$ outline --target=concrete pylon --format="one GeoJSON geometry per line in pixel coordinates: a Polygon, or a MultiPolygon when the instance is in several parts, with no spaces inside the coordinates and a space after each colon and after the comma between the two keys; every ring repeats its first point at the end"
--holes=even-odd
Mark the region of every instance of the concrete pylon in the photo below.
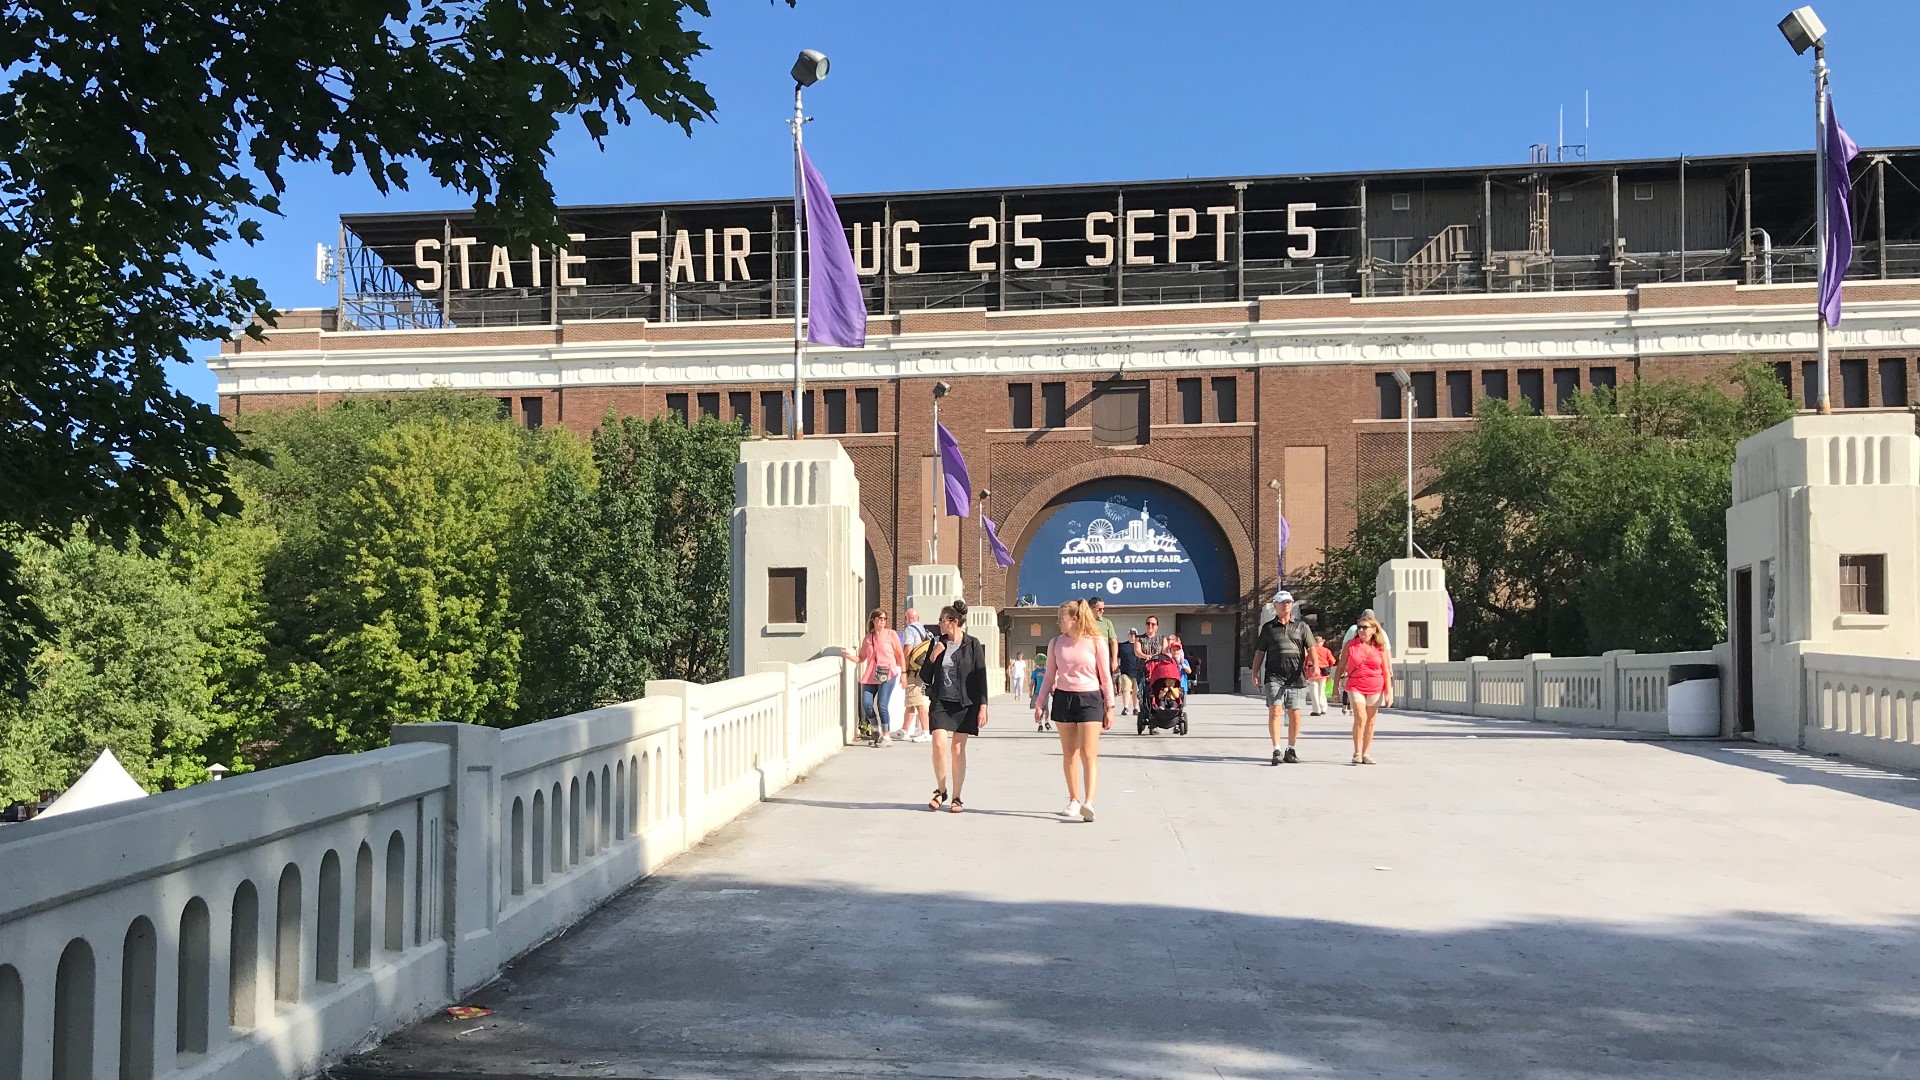
{"type": "Polygon", "coordinates": [[[1374,608],[1386,633],[1396,661],[1415,662],[1444,662],[1450,660],[1450,634],[1445,571],[1442,562],[1434,559],[1394,559],[1382,564],[1378,571],[1374,608]]]}
{"type": "Polygon", "coordinates": [[[1788,746],[1800,745],[1802,714],[1801,657],[1808,653],[1838,653],[1862,657],[1920,658],[1920,445],[1910,413],[1799,415],[1747,439],[1737,446],[1733,475],[1733,504],[1727,513],[1728,551],[1727,607],[1732,659],[1729,727],[1738,728],[1742,711],[1751,715],[1756,739],[1788,746]]]}
{"type": "Polygon", "coordinates": [[[856,646],[862,633],[865,554],[864,525],[860,518],[858,485],[851,460],[839,442],[825,439],[751,441],[743,443],[736,471],[736,501],[731,522],[730,670],[733,676],[759,671],[764,663],[801,663],[831,648],[856,646]]]}
{"type": "MultiPolygon", "coordinates": [[[[964,599],[964,579],[958,567],[946,564],[919,564],[909,566],[909,595],[907,606],[916,608],[922,621],[929,625],[936,623],[942,608],[956,600],[964,599]]],[[[990,672],[1002,672],[1004,668],[1001,647],[1001,633],[995,608],[969,606],[967,631],[983,643],[990,672]]],[[[994,682],[996,688],[1002,683],[994,682]]]]}

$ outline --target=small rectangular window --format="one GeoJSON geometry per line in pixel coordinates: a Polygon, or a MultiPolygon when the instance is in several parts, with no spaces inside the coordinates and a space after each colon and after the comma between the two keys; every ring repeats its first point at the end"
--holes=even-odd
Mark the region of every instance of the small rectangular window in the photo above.
{"type": "Polygon", "coordinates": [[[689,395],[685,393],[669,393],[666,398],[668,412],[684,423],[690,422],[689,407],[689,395]]]}
{"type": "Polygon", "coordinates": [[[1392,420],[1402,419],[1403,392],[1391,372],[1377,372],[1375,376],[1378,404],[1379,419],[1392,420]]]}
{"type": "Polygon", "coordinates": [[[711,418],[717,419],[720,415],[720,394],[716,392],[702,392],[697,395],[697,402],[699,414],[702,419],[711,418]]]}
{"type": "Polygon", "coordinates": [[[1181,423],[1190,425],[1203,423],[1203,406],[1202,383],[1199,378],[1182,378],[1176,380],[1176,389],[1179,400],[1181,423]]]}
{"type": "Polygon", "coordinates": [[[1885,554],[1867,555],[1842,555],[1839,560],[1840,582],[1840,609],[1842,613],[1886,615],[1885,588],[1885,554]]]}
{"type": "Polygon", "coordinates": [[[1816,361],[1804,361],[1802,365],[1802,380],[1803,408],[1817,408],[1821,393],[1818,365],[1816,361]]]}
{"type": "Polygon", "coordinates": [[[1407,648],[1423,650],[1429,648],[1429,623],[1424,621],[1410,621],[1407,625],[1407,648]]]}
{"type": "Polygon", "coordinates": [[[858,417],[859,432],[868,434],[878,433],[880,429],[879,412],[879,390],[875,388],[857,388],[855,392],[855,404],[858,417]]]}
{"type": "Polygon", "coordinates": [[[1590,370],[1588,375],[1590,387],[1595,388],[1617,389],[1617,380],[1616,369],[1609,367],[1597,367],[1590,370]]]}
{"type": "Polygon", "coordinates": [[[1650,183],[1637,183],[1633,185],[1632,194],[1634,201],[1651,201],[1654,197],[1654,185],[1650,183]]]}
{"type": "Polygon", "coordinates": [[[772,624],[803,624],[807,622],[807,570],[803,568],[771,568],[768,572],[768,622],[772,624]]]}
{"type": "Polygon", "coordinates": [[[844,434],[847,430],[847,392],[843,388],[823,391],[827,434],[844,434]]]}
{"type": "Polygon", "coordinates": [[[1906,360],[1899,358],[1881,359],[1878,363],[1881,405],[1885,407],[1904,407],[1908,404],[1906,360]]]}
{"type": "Polygon", "coordinates": [[[802,391],[800,399],[799,416],[802,427],[802,433],[806,435],[815,434],[814,393],[812,389],[802,391]]]}
{"type": "Polygon", "coordinates": [[[1018,430],[1025,430],[1034,428],[1033,415],[1033,387],[1031,383],[1010,383],[1008,387],[1009,407],[1009,427],[1018,430]]]}
{"type": "Polygon", "coordinates": [[[752,397],[750,392],[739,391],[728,393],[728,420],[750,430],[752,426],[752,397]]]}
{"type": "Polygon", "coordinates": [[[1211,380],[1214,404],[1215,422],[1222,423],[1237,423],[1237,377],[1227,377],[1216,377],[1211,380]]]}
{"type": "Polygon", "coordinates": [[[1555,411],[1563,415],[1572,413],[1574,400],[1580,389],[1579,369],[1569,368],[1554,369],[1553,373],[1555,396],[1555,411]]]}
{"type": "Polygon", "coordinates": [[[1791,397],[1794,392],[1792,373],[1792,363],[1787,361],[1773,363],[1774,375],[1779,384],[1791,397]]]}
{"type": "Polygon", "coordinates": [[[1391,208],[1395,211],[1409,211],[1411,206],[1411,198],[1409,193],[1394,193],[1391,197],[1391,208]]]}
{"type": "Polygon", "coordinates": [[[1066,427],[1066,384],[1061,382],[1042,383],[1042,426],[1050,429],[1066,427]]]}
{"type": "Polygon", "coordinates": [[[1471,371],[1452,371],[1447,373],[1448,416],[1459,418],[1470,417],[1473,412],[1473,395],[1471,371]]]}
{"type": "Polygon", "coordinates": [[[1439,415],[1438,408],[1437,375],[1434,371],[1410,373],[1414,398],[1414,417],[1425,419],[1435,418],[1439,415]]]}
{"type": "Polygon", "coordinates": [[[1842,386],[1842,407],[1852,409],[1870,407],[1870,387],[1867,361],[1863,359],[1847,359],[1840,362],[1842,386]]]}
{"type": "Polygon", "coordinates": [[[543,426],[543,412],[544,400],[539,397],[521,397],[521,405],[524,424],[529,429],[537,429],[543,426]]]}
{"type": "Polygon", "coordinates": [[[1522,369],[1518,374],[1518,389],[1520,397],[1535,414],[1545,413],[1544,372],[1540,369],[1522,369]]]}
{"type": "Polygon", "coordinates": [[[1490,370],[1481,372],[1481,396],[1505,402],[1509,401],[1509,373],[1503,370],[1490,370]]]}
{"type": "Polygon", "coordinates": [[[1116,446],[1145,446],[1150,440],[1147,388],[1145,383],[1108,383],[1094,388],[1092,407],[1092,440],[1095,445],[1116,446]]]}
{"type": "Polygon", "coordinates": [[[781,436],[785,434],[785,395],[780,391],[763,391],[760,395],[759,407],[762,415],[762,430],[766,435],[781,436]]]}
{"type": "Polygon", "coordinates": [[[513,411],[513,401],[511,397],[498,397],[496,399],[498,406],[498,418],[502,420],[511,420],[513,411]]]}

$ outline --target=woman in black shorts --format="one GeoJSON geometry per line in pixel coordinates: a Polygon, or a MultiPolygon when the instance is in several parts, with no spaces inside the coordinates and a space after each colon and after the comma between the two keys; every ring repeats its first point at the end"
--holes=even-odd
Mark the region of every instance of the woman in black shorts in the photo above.
{"type": "Polygon", "coordinates": [[[1058,620],[1061,633],[1047,646],[1048,668],[1035,708],[1036,721],[1049,717],[1059,733],[1064,776],[1069,798],[1063,817],[1091,822],[1095,819],[1094,801],[1098,785],[1098,745],[1101,732],[1111,728],[1114,721],[1114,698],[1109,666],[1110,646],[1098,632],[1098,626],[1086,602],[1077,600],[1060,604],[1058,620]]]}
{"type": "Polygon", "coordinates": [[[960,599],[941,610],[938,636],[930,647],[920,672],[929,701],[928,723],[932,736],[932,751],[936,788],[927,806],[938,812],[945,803],[952,814],[965,810],[961,796],[966,770],[966,744],[987,722],[988,681],[983,643],[965,632],[967,605],[960,599]]]}

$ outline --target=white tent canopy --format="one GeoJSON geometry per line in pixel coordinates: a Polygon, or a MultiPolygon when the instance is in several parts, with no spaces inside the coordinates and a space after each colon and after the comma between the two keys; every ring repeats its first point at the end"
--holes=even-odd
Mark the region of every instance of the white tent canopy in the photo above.
{"type": "Polygon", "coordinates": [[[43,817],[83,810],[146,797],[148,793],[131,777],[109,749],[103,749],[96,761],[74,784],[38,816],[43,817]]]}

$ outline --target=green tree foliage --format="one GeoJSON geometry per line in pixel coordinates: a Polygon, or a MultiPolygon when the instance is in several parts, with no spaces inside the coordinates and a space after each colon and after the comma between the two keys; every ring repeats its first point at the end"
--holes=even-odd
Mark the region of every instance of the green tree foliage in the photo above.
{"type": "Polygon", "coordinates": [[[650,678],[701,680],[724,677],[728,661],[729,524],[741,432],[737,425],[706,418],[690,426],[670,418],[616,420],[610,416],[592,438],[593,464],[551,470],[517,581],[528,648],[528,684],[520,715],[531,720],[639,697],[650,678]]]}
{"type": "Polygon", "coordinates": [[[224,463],[245,452],[236,435],[210,410],[167,386],[166,365],[191,362],[237,327],[273,317],[258,282],[218,270],[222,245],[260,240],[259,218],[277,213],[289,163],[324,162],[339,174],[364,170],[381,192],[408,186],[410,164],[439,184],[474,197],[482,220],[533,240],[560,238],[545,166],[563,117],[575,116],[595,141],[639,111],[688,129],[715,105],[688,65],[706,46],[687,21],[707,14],[706,0],[611,0],[597,4],[529,5],[499,0],[304,0],[299,5],[216,0],[194,5],[9,4],[0,14],[0,281],[0,686],[18,690],[49,623],[24,591],[15,542],[28,536],[63,544],[74,527],[115,543],[134,536],[153,549],[183,494],[200,511],[231,514],[239,508],[224,463]]]}
{"type": "Polygon", "coordinates": [[[241,434],[254,457],[238,462],[233,483],[247,507],[238,517],[185,512],[167,526],[159,556],[125,553],[78,535],[59,547],[32,540],[15,543],[33,598],[62,628],[35,649],[26,697],[0,703],[0,799],[65,786],[107,745],[151,788],[192,782],[215,760],[237,770],[386,745],[391,724],[439,720],[504,726],[640,696],[649,678],[720,678],[727,667],[728,524],[741,431],[733,424],[609,419],[588,441],[562,430],[529,431],[499,417],[493,400],[439,392],[249,417],[241,434]]]}
{"type": "Polygon", "coordinates": [[[199,751],[211,725],[211,695],[201,662],[205,647],[198,633],[205,617],[203,603],[165,561],[76,538],[59,547],[26,540],[14,548],[32,599],[61,629],[31,657],[32,689],[22,698],[0,697],[0,802],[31,798],[42,789],[63,790],[102,750],[110,748],[134,778],[151,791],[206,778],[199,751]]]}
{"type": "MultiPolygon", "coordinates": [[[[1576,656],[1623,647],[1645,652],[1707,648],[1724,636],[1725,513],[1730,504],[1730,473],[1737,442],[1793,415],[1791,400],[1766,367],[1747,363],[1715,385],[1673,380],[1646,381],[1579,397],[1567,418],[1542,418],[1494,401],[1483,402],[1474,428],[1449,444],[1438,457],[1431,492],[1442,497],[1438,509],[1419,515],[1415,535],[1426,552],[1444,561],[1456,612],[1452,641],[1455,655],[1515,656],[1536,650],[1576,656]]],[[[1349,543],[1331,550],[1311,577],[1319,599],[1339,621],[1371,603],[1378,565],[1404,553],[1404,495],[1397,483],[1368,492],[1358,504],[1360,523],[1349,543]]]]}

